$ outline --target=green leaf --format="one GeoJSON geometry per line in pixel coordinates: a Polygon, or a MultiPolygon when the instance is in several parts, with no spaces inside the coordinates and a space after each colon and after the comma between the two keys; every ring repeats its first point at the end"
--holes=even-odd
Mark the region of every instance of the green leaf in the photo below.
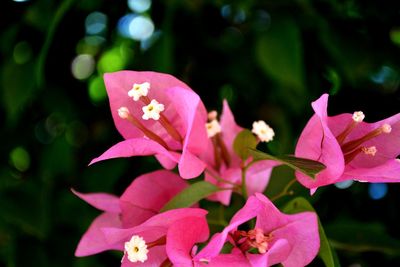
{"type": "Polygon", "coordinates": [[[302,89],[304,85],[303,54],[302,43],[300,31],[294,20],[287,18],[278,18],[268,31],[257,41],[257,58],[263,70],[271,77],[285,86],[302,89]]]}
{"type": "MultiPolygon", "coordinates": [[[[318,217],[318,224],[320,240],[320,248],[318,256],[319,256],[327,267],[336,267],[341,265],[338,262],[334,252],[326,236],[325,232],[318,217]]],[[[302,197],[297,197],[286,204],[283,210],[286,213],[292,214],[305,211],[310,211],[315,212],[315,211],[311,204],[307,200],[302,197]]]]}
{"type": "Polygon", "coordinates": [[[250,130],[246,129],[245,129],[239,133],[236,137],[233,143],[233,148],[235,152],[242,160],[246,160],[249,156],[249,149],[255,149],[257,145],[257,140],[250,130]]]}
{"type": "Polygon", "coordinates": [[[61,21],[69,10],[73,5],[76,0],[63,0],[54,15],[52,20],[49,25],[44,43],[39,54],[36,71],[36,81],[39,88],[44,84],[44,71],[46,63],[47,56],[53,39],[56,32],[57,28],[61,21]]]}
{"type": "Polygon", "coordinates": [[[249,152],[255,160],[273,160],[278,161],[297,171],[301,172],[306,175],[314,179],[317,174],[326,168],[326,166],[320,162],[308,159],[295,157],[290,155],[278,156],[273,156],[264,152],[258,151],[260,150],[250,149],[249,152]]]}
{"type": "Polygon", "coordinates": [[[189,207],[201,200],[214,193],[218,192],[220,189],[216,186],[208,182],[202,181],[194,183],[187,188],[182,191],[169,201],[161,210],[162,212],[173,209],[180,208],[189,207]]]}

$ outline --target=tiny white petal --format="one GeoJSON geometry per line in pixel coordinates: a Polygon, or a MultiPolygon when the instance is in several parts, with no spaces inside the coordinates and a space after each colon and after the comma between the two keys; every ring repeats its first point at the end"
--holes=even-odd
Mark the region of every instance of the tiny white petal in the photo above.
{"type": "Polygon", "coordinates": [[[221,132],[221,127],[219,123],[216,119],[215,119],[208,123],[206,123],[206,128],[208,137],[210,138],[221,132]]]}
{"type": "Polygon", "coordinates": [[[150,103],[149,105],[143,107],[142,110],[144,114],[142,116],[143,119],[146,120],[150,119],[159,120],[161,111],[164,111],[164,105],[153,99],[150,103]]]}
{"type": "Polygon", "coordinates": [[[356,111],[358,112],[354,112],[352,118],[355,122],[362,122],[364,120],[365,116],[363,112],[361,111],[356,111]]]}
{"type": "Polygon", "coordinates": [[[272,128],[263,121],[261,120],[253,122],[253,125],[252,132],[257,135],[258,138],[263,142],[267,142],[272,141],[275,134],[272,128]]]}
{"type": "Polygon", "coordinates": [[[147,255],[149,251],[148,252],[147,246],[145,240],[141,237],[137,235],[133,235],[130,241],[124,243],[125,253],[127,254],[128,260],[134,263],[139,261],[143,263],[144,262],[148,259],[147,255]]]}
{"type": "Polygon", "coordinates": [[[137,84],[135,83],[132,88],[128,93],[128,96],[133,98],[134,101],[138,101],[142,96],[147,96],[150,88],[150,83],[146,82],[145,82],[141,84],[137,84]]]}

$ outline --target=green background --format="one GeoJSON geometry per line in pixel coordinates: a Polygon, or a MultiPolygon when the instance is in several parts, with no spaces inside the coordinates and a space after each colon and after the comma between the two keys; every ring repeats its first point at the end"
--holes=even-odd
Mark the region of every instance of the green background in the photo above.
{"type": "MultiPolygon", "coordinates": [[[[156,30],[150,40],[142,42],[123,37],[118,30],[118,21],[125,15],[132,12],[125,1],[66,0],[62,1],[36,0],[21,2],[2,0],[0,4],[0,138],[1,142],[0,183],[0,266],[98,266],[118,266],[120,254],[106,253],[84,258],[75,258],[73,254],[79,239],[98,212],[72,194],[70,188],[83,192],[106,192],[121,194],[135,176],[161,167],[153,158],[116,159],[86,167],[90,161],[122,138],[114,128],[102,79],[102,73],[124,69],[149,70],[171,73],[191,86],[201,97],[209,110],[221,108],[222,99],[228,99],[239,125],[249,128],[254,120],[263,119],[274,128],[276,134],[274,142],[261,148],[273,154],[293,153],[297,138],[312,113],[310,103],[324,93],[330,93],[329,111],[330,115],[363,110],[369,123],[399,112],[400,96],[400,2],[348,0],[217,1],[205,0],[177,1],[153,1],[151,8],[140,15],[152,19],[156,30]],[[85,21],[91,12],[101,12],[107,23],[100,32],[91,35],[85,29],[85,21]],[[71,72],[73,59],[82,54],[88,55],[93,65],[92,72],[78,64],[71,72]]],[[[322,188],[311,200],[343,266],[400,266],[400,186],[392,183],[384,199],[372,200],[368,193],[369,184],[357,183],[342,191],[333,186],[322,188]]],[[[278,194],[293,174],[285,166],[275,169],[267,193],[270,197],[278,194]]],[[[305,195],[306,191],[297,186],[295,193],[305,195]]],[[[312,265],[323,266],[317,259],[312,265]]],[[[211,210],[216,205],[208,204],[211,210]]]]}

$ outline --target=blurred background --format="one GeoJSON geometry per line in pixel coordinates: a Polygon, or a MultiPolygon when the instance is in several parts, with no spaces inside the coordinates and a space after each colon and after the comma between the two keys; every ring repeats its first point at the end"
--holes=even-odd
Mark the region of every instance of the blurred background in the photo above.
{"type": "MultiPolygon", "coordinates": [[[[0,185],[0,266],[14,267],[25,266],[75,266],[118,266],[120,255],[109,253],[83,258],[75,258],[73,254],[78,241],[91,222],[100,213],[70,193],[71,187],[83,192],[105,192],[120,194],[135,176],[161,167],[153,158],[115,159],[87,167],[89,161],[122,139],[114,127],[102,78],[103,73],[125,69],[157,71],[171,73],[191,86],[202,98],[207,108],[220,110],[222,98],[228,99],[239,125],[250,128],[253,120],[264,119],[275,129],[276,139],[265,148],[274,154],[293,153],[297,138],[312,113],[310,103],[324,93],[330,93],[329,115],[363,110],[369,123],[400,112],[400,2],[390,1],[334,0],[229,1],[219,0],[163,1],[141,0],[115,1],[93,0],[2,0],[0,6],[0,136],[1,140],[0,185]]],[[[323,188],[311,199],[343,266],[400,266],[400,185],[344,183],[323,188]]],[[[294,174],[284,167],[275,169],[266,194],[274,197],[294,174]]],[[[297,186],[297,194],[307,194],[297,186]]],[[[312,266],[323,266],[319,259],[312,266]]]]}

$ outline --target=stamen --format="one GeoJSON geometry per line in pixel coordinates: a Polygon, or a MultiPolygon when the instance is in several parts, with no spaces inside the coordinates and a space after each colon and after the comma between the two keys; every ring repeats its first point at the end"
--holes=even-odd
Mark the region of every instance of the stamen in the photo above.
{"type": "Polygon", "coordinates": [[[134,263],[135,263],[139,261],[143,263],[144,262],[148,259],[147,255],[149,251],[148,252],[147,246],[145,240],[141,237],[137,235],[133,235],[130,241],[124,243],[125,252],[128,256],[128,260],[134,263]]]}
{"type": "Polygon", "coordinates": [[[220,133],[219,133],[213,138],[215,138],[220,149],[222,158],[224,161],[227,167],[229,167],[231,162],[231,158],[226,146],[222,138],[220,133]]]}
{"type": "Polygon", "coordinates": [[[375,146],[370,146],[372,147],[362,147],[361,149],[366,155],[375,156],[375,155],[377,152],[377,150],[375,146]]]}
{"type": "Polygon", "coordinates": [[[387,124],[384,124],[382,127],[382,131],[385,133],[390,133],[392,129],[391,125],[387,124]]]}
{"type": "Polygon", "coordinates": [[[144,126],[140,121],[130,114],[129,110],[125,107],[122,107],[118,109],[118,114],[120,118],[125,119],[127,120],[141,131],[142,131],[144,135],[160,144],[161,145],[168,150],[168,146],[164,140],[156,134],[144,126]]]}
{"type": "Polygon", "coordinates": [[[264,254],[268,251],[269,243],[272,239],[272,235],[271,234],[267,235],[265,235],[262,229],[257,228],[253,230],[249,230],[248,232],[244,231],[235,231],[231,236],[235,242],[238,247],[244,252],[245,252],[253,248],[256,248],[260,254],[264,254]]]}
{"type": "MultiPolygon", "coordinates": [[[[160,122],[160,123],[169,134],[172,138],[181,143],[182,143],[182,138],[178,131],[174,128],[168,119],[161,113],[159,114],[160,116],[158,121],[160,122]]],[[[144,96],[140,98],[144,104],[147,105],[151,104],[151,103],[150,99],[146,96],[144,96]]]]}
{"type": "Polygon", "coordinates": [[[164,105],[159,103],[157,100],[153,99],[148,105],[143,107],[142,110],[144,113],[142,116],[143,119],[146,120],[152,119],[157,120],[161,119],[160,118],[160,114],[163,110],[164,112],[164,105]]]}
{"type": "Polygon", "coordinates": [[[208,115],[208,120],[211,121],[216,120],[218,115],[218,112],[214,110],[213,110],[209,112],[208,115]]]}
{"type": "Polygon", "coordinates": [[[365,117],[364,113],[361,111],[356,111],[358,112],[354,112],[352,118],[353,119],[347,126],[343,132],[336,137],[337,140],[340,145],[344,142],[345,139],[352,131],[357,125],[359,123],[363,121],[365,117]]]}
{"type": "Polygon", "coordinates": [[[207,123],[206,122],[206,126],[207,134],[209,138],[213,137],[217,134],[221,132],[221,127],[219,123],[216,119],[213,119],[213,120],[207,123]]]}
{"type": "Polygon", "coordinates": [[[356,111],[358,112],[354,112],[352,118],[354,122],[358,122],[358,123],[363,121],[365,117],[364,113],[361,111],[356,111]]]}
{"type": "Polygon", "coordinates": [[[128,92],[128,96],[133,98],[134,101],[138,101],[142,96],[147,96],[148,92],[150,88],[150,83],[146,82],[145,82],[141,84],[134,84],[132,89],[128,92]]]}
{"type": "Polygon", "coordinates": [[[127,119],[130,115],[128,108],[124,107],[120,107],[118,110],[118,114],[121,119],[127,119]]]}
{"type": "Polygon", "coordinates": [[[253,122],[253,125],[252,132],[257,135],[261,142],[267,142],[272,141],[275,134],[272,128],[262,120],[257,121],[253,122]]]}
{"type": "Polygon", "coordinates": [[[345,160],[345,164],[347,164],[351,162],[358,154],[362,152],[367,155],[374,156],[377,152],[377,150],[375,146],[370,146],[372,147],[361,147],[351,152],[344,155],[345,160]]]}
{"type": "Polygon", "coordinates": [[[221,157],[218,144],[216,139],[215,138],[211,138],[211,139],[213,146],[214,158],[215,166],[216,170],[219,170],[221,166],[221,157]]]}
{"type": "Polygon", "coordinates": [[[358,148],[361,144],[378,136],[383,133],[385,133],[387,134],[391,132],[391,127],[389,124],[385,124],[380,127],[368,133],[362,137],[358,139],[348,142],[341,146],[342,148],[343,153],[348,153],[358,148]]]}

